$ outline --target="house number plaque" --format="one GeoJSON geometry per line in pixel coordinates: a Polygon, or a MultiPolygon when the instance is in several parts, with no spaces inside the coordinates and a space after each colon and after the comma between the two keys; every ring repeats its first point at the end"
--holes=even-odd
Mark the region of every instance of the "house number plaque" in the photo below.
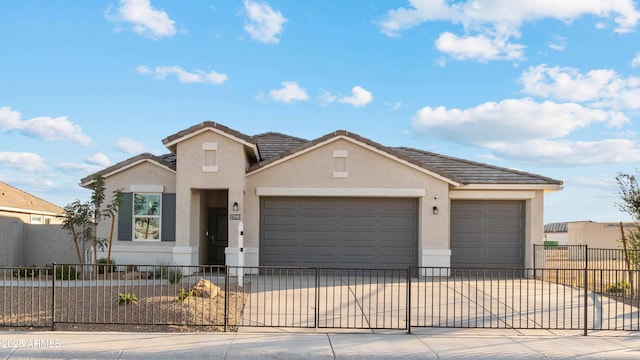
{"type": "Polygon", "coordinates": [[[241,220],[241,214],[230,214],[230,220],[241,220]]]}

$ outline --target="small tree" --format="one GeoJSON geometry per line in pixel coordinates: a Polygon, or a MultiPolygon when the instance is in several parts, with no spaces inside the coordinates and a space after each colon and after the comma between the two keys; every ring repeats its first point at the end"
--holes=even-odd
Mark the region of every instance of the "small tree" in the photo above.
{"type": "Polygon", "coordinates": [[[97,248],[103,246],[103,243],[99,242],[98,233],[98,225],[100,220],[102,216],[102,204],[105,198],[105,187],[104,180],[103,176],[99,174],[96,178],[93,186],[93,190],[91,198],[91,202],[93,214],[93,236],[92,240],[94,257],[94,261],[97,261],[97,248]]]}
{"type": "Polygon", "coordinates": [[[620,188],[620,194],[622,202],[618,203],[618,208],[632,217],[635,223],[634,227],[625,233],[624,226],[620,222],[621,240],[626,263],[629,271],[629,277],[631,284],[632,294],[636,293],[633,284],[633,270],[640,270],[640,188],[638,184],[636,175],[620,172],[614,177],[620,188]]]}
{"type": "Polygon", "coordinates": [[[110,218],[111,220],[109,237],[108,242],[107,269],[110,264],[114,228],[115,224],[115,219],[119,208],[122,202],[122,189],[114,190],[112,196],[111,203],[107,205],[104,215],[105,218],[110,218]]]}
{"type": "Polygon", "coordinates": [[[65,206],[62,217],[62,228],[67,230],[71,234],[75,247],[79,263],[84,263],[80,248],[81,244],[91,239],[92,234],[92,230],[91,226],[88,226],[91,222],[92,211],[90,203],[83,203],[76,199],[75,201],[65,206]]]}

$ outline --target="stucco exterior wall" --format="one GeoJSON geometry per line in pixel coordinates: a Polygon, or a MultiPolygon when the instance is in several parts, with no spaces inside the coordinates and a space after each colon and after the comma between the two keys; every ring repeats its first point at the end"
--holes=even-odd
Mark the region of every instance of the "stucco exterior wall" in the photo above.
{"type": "MultiPolygon", "coordinates": [[[[145,161],[105,178],[105,201],[104,206],[111,202],[113,192],[120,188],[123,192],[131,192],[131,186],[144,185],[162,185],[164,193],[176,193],[176,176],[174,172],[160,165],[147,161],[145,161]]],[[[116,217],[113,236],[112,258],[119,264],[150,264],[159,263],[168,264],[172,262],[171,251],[176,242],[146,241],[119,241],[118,236],[118,222],[116,217]]],[[[99,224],[98,234],[99,238],[109,239],[111,219],[103,219],[99,224]]],[[[104,254],[98,253],[98,258],[107,256],[106,250],[104,254]]]]}
{"type": "MultiPolygon", "coordinates": [[[[593,248],[614,249],[621,249],[623,245],[619,242],[622,237],[619,223],[609,223],[585,222],[573,222],[568,224],[568,231],[569,245],[586,245],[593,248]]],[[[629,227],[633,224],[624,224],[625,232],[629,231],[629,227]]]]}
{"type": "MultiPolygon", "coordinates": [[[[449,218],[448,183],[385,156],[371,148],[367,148],[346,139],[338,138],[311,151],[265,169],[248,175],[244,212],[244,246],[256,254],[259,246],[260,204],[260,188],[283,189],[285,194],[289,188],[296,194],[308,192],[308,196],[331,196],[331,191],[326,192],[321,189],[340,189],[342,196],[365,196],[369,197],[384,196],[413,197],[419,199],[419,254],[428,249],[449,250],[449,218]],[[423,190],[423,194],[418,196],[394,195],[399,190],[423,190]],[[344,162],[334,157],[334,151],[349,153],[344,162]],[[346,172],[346,177],[334,177],[334,172],[346,172]],[[438,206],[439,215],[433,215],[432,206],[438,206]]],[[[259,261],[258,256],[248,258],[252,265],[258,265],[259,261]]],[[[237,246],[231,237],[230,247],[237,246]]]]}
{"type": "MultiPolygon", "coordinates": [[[[177,210],[176,221],[176,242],[177,252],[174,252],[174,263],[184,263],[197,264],[204,258],[199,254],[205,227],[202,220],[207,218],[202,212],[206,210],[207,199],[205,190],[228,190],[228,201],[227,208],[231,209],[233,203],[238,201],[240,209],[244,209],[243,198],[245,186],[245,174],[247,163],[244,145],[236,140],[215,131],[205,131],[177,143],[177,168],[176,187],[177,191],[176,206],[177,210]],[[215,143],[215,154],[205,154],[203,148],[205,143],[210,144],[215,143]],[[203,166],[216,166],[218,171],[206,171],[203,166]]],[[[228,238],[233,239],[238,237],[237,226],[229,225],[228,238]]]]}

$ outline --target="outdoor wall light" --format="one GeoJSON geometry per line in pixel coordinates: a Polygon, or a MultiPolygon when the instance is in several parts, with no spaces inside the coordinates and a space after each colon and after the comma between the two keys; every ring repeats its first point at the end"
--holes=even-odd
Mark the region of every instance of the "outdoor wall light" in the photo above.
{"type": "Polygon", "coordinates": [[[234,202],[232,206],[233,211],[238,211],[239,207],[239,206],[238,202],[234,202]]]}
{"type": "Polygon", "coordinates": [[[438,210],[437,206],[433,206],[432,210],[434,215],[438,215],[439,210],[438,210]]]}

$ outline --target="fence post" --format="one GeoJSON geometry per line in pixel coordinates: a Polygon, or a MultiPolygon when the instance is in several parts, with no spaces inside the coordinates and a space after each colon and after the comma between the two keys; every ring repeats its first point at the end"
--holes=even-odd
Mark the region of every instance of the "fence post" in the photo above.
{"type": "Polygon", "coordinates": [[[320,266],[316,267],[315,282],[315,306],[314,323],[314,327],[317,331],[319,327],[319,323],[320,301],[320,266]]]}
{"type": "Polygon", "coordinates": [[[56,305],[55,300],[56,290],[55,292],[56,286],[56,262],[53,262],[51,267],[52,273],[52,299],[51,304],[52,308],[52,319],[51,330],[55,332],[56,311],[56,305]]]}
{"type": "Polygon", "coordinates": [[[229,293],[230,285],[229,287],[230,277],[230,269],[229,265],[225,265],[225,295],[224,316],[224,332],[228,331],[229,306],[229,293]]]}
{"type": "Polygon", "coordinates": [[[407,310],[406,313],[406,318],[407,334],[411,334],[411,289],[412,285],[411,278],[411,271],[412,267],[410,265],[407,270],[406,281],[406,290],[407,288],[406,294],[407,292],[406,305],[407,310]]]}
{"type": "MultiPolygon", "coordinates": [[[[588,303],[587,305],[588,297],[588,268],[589,270],[588,261],[588,247],[586,244],[584,247],[584,256],[585,260],[584,267],[584,280],[583,278],[584,284],[584,321],[583,319],[584,325],[583,336],[587,336],[588,332],[588,303]]],[[[595,301],[594,304],[595,307],[595,301]]]]}

